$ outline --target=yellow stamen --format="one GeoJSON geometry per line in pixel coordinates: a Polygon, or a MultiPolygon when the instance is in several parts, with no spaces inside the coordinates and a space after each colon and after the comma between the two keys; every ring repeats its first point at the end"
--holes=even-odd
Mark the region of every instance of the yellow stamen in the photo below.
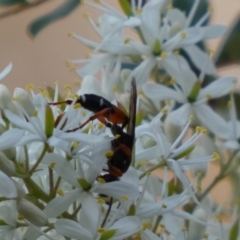
{"type": "Polygon", "coordinates": [[[104,204],[105,204],[105,200],[103,199],[98,199],[97,203],[101,205],[104,204]]]}
{"type": "Polygon", "coordinates": [[[228,108],[231,108],[233,106],[232,101],[228,101],[228,105],[227,103],[228,108]]]}
{"type": "Polygon", "coordinates": [[[213,157],[215,161],[219,161],[220,159],[220,157],[218,153],[217,152],[213,152],[212,157],[213,157]]]}
{"type": "Polygon", "coordinates": [[[18,216],[18,220],[21,220],[19,221],[24,220],[24,216],[19,214],[18,216]]]}
{"type": "Polygon", "coordinates": [[[162,206],[162,208],[166,209],[167,207],[167,205],[163,203],[162,206]]]}
{"type": "Polygon", "coordinates": [[[78,109],[82,107],[80,103],[76,103],[73,107],[73,109],[78,109]]]}
{"type": "Polygon", "coordinates": [[[201,131],[201,127],[199,126],[197,126],[195,130],[196,133],[200,133],[201,131]]]}
{"type": "Polygon", "coordinates": [[[166,52],[162,52],[160,56],[163,60],[164,59],[167,57],[167,53],[166,52]]]}
{"type": "Polygon", "coordinates": [[[124,195],[120,198],[124,201],[128,201],[129,198],[125,195],[124,195]]]}
{"type": "Polygon", "coordinates": [[[35,117],[39,116],[38,115],[38,110],[34,110],[33,115],[35,117]]]}
{"type": "Polygon", "coordinates": [[[30,84],[26,86],[26,90],[28,91],[33,90],[35,86],[32,84],[30,84]]]}
{"type": "Polygon", "coordinates": [[[86,12],[83,14],[84,18],[89,18],[90,17],[90,13],[88,12],[86,12]]]}
{"type": "Polygon", "coordinates": [[[205,135],[207,134],[207,129],[206,129],[202,127],[201,129],[201,133],[205,135]]]}
{"type": "Polygon", "coordinates": [[[169,82],[170,85],[174,85],[176,82],[176,81],[173,77],[169,82]]]}
{"type": "Polygon", "coordinates": [[[69,32],[68,35],[69,38],[71,38],[75,35],[74,34],[73,32],[69,32]]]}
{"type": "Polygon", "coordinates": [[[105,232],[105,228],[100,228],[96,230],[98,231],[96,232],[100,233],[104,233],[105,232]]]}
{"type": "Polygon", "coordinates": [[[111,150],[110,150],[106,152],[105,155],[108,159],[109,158],[113,156],[114,152],[111,150]]]}
{"type": "Polygon", "coordinates": [[[72,91],[72,86],[68,84],[67,83],[64,87],[66,90],[71,91],[72,91]]]}
{"type": "Polygon", "coordinates": [[[124,44],[128,44],[131,40],[130,38],[125,38],[124,40],[124,44]]]}
{"type": "Polygon", "coordinates": [[[116,139],[117,139],[122,136],[119,134],[117,134],[113,137],[116,139]]]}
{"type": "Polygon", "coordinates": [[[186,38],[186,32],[182,31],[180,35],[182,39],[186,38]]]}
{"type": "Polygon", "coordinates": [[[174,53],[174,55],[179,55],[180,51],[179,50],[175,50],[174,53]]]}
{"type": "Polygon", "coordinates": [[[190,115],[189,120],[194,120],[195,119],[194,115],[190,115]]]}
{"type": "Polygon", "coordinates": [[[57,192],[59,196],[64,196],[64,193],[62,189],[57,189],[57,192]]]}
{"type": "Polygon", "coordinates": [[[106,126],[102,123],[99,123],[98,126],[99,131],[100,130],[104,128],[106,126]]]}
{"type": "Polygon", "coordinates": [[[56,164],[56,162],[51,162],[53,163],[50,163],[49,167],[53,169],[56,164]]]}

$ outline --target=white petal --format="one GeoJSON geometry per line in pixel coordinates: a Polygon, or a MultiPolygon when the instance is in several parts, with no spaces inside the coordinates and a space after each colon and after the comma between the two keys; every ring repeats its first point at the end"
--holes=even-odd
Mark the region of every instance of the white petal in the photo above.
{"type": "Polygon", "coordinates": [[[144,240],[150,240],[148,239],[155,240],[160,240],[160,238],[151,231],[152,230],[147,229],[141,233],[141,239],[144,240]]]}
{"type": "Polygon", "coordinates": [[[5,222],[13,227],[15,227],[17,222],[16,221],[17,214],[16,209],[14,209],[11,205],[11,207],[7,205],[4,205],[0,206],[0,215],[2,219],[4,219],[5,222]]]}
{"type": "Polygon", "coordinates": [[[80,212],[79,221],[80,225],[86,229],[90,232],[94,233],[100,226],[100,206],[101,205],[97,204],[96,200],[91,194],[87,193],[83,193],[81,197],[81,200],[82,208],[80,212]]]}
{"type": "Polygon", "coordinates": [[[55,223],[55,227],[56,231],[64,236],[75,239],[84,240],[93,240],[93,234],[85,229],[85,228],[81,226],[81,225],[74,221],[65,219],[60,219],[55,223]]]}
{"type": "Polygon", "coordinates": [[[129,217],[124,217],[114,223],[110,228],[111,229],[117,229],[117,231],[113,237],[110,238],[113,240],[121,240],[126,238],[132,235],[137,232],[140,228],[141,226],[139,217],[133,216],[127,216],[129,217]]]}
{"type": "Polygon", "coordinates": [[[148,98],[161,101],[166,100],[175,100],[179,102],[184,102],[184,96],[172,89],[160,84],[150,83],[145,83],[142,88],[143,92],[148,98]]]}
{"type": "Polygon", "coordinates": [[[44,211],[46,214],[48,218],[56,217],[58,216],[65,211],[68,210],[69,207],[76,199],[81,197],[81,193],[80,189],[75,189],[64,194],[64,196],[58,196],[49,202],[45,208],[44,211]]]}
{"type": "Polygon", "coordinates": [[[156,64],[156,62],[155,58],[151,57],[149,58],[147,58],[142,62],[135,68],[134,69],[131,73],[127,80],[125,85],[125,89],[130,89],[130,86],[133,76],[136,80],[137,88],[141,87],[149,78],[150,77],[150,73],[153,68],[156,64]]]}
{"type": "Polygon", "coordinates": [[[141,28],[144,34],[144,36],[149,46],[150,45],[152,48],[153,44],[153,43],[159,34],[160,25],[161,21],[160,16],[160,9],[161,5],[159,3],[161,2],[153,1],[149,1],[144,7],[144,9],[141,15],[141,17],[142,23],[141,28]]]}
{"type": "Polygon", "coordinates": [[[113,197],[117,199],[121,199],[122,196],[127,196],[129,199],[134,200],[138,198],[140,194],[138,188],[136,188],[136,186],[130,183],[128,183],[121,181],[114,181],[116,182],[112,182],[106,183],[98,184],[96,188],[94,188],[94,191],[98,193],[107,195],[113,197]]]}
{"type": "Polygon", "coordinates": [[[213,62],[207,53],[201,50],[198,46],[194,45],[190,45],[183,48],[184,50],[190,58],[195,66],[206,74],[214,74],[215,72],[215,66],[213,62]]]}
{"type": "Polygon", "coordinates": [[[172,111],[169,115],[169,118],[172,123],[176,125],[180,125],[182,126],[186,124],[188,122],[189,118],[193,113],[191,106],[189,103],[186,103],[176,110],[172,111]]]}
{"type": "Polygon", "coordinates": [[[14,146],[24,135],[24,131],[19,129],[13,128],[15,129],[11,129],[3,133],[0,137],[0,150],[4,150],[9,148],[14,147],[14,146]]]}
{"type": "Polygon", "coordinates": [[[16,143],[15,146],[22,146],[26,145],[30,143],[37,142],[44,142],[44,141],[39,135],[35,134],[30,134],[32,135],[23,135],[19,142],[16,143]]]}
{"type": "Polygon", "coordinates": [[[166,16],[168,20],[172,25],[177,23],[181,29],[183,29],[185,25],[186,21],[186,18],[184,13],[178,9],[176,8],[172,8],[174,9],[171,9],[167,11],[167,15],[166,16]]]}
{"type": "Polygon", "coordinates": [[[71,146],[71,142],[63,141],[65,140],[58,138],[60,137],[51,136],[47,141],[49,145],[50,146],[55,147],[62,150],[63,151],[67,153],[68,153],[72,152],[70,150],[71,146]]]}
{"type": "Polygon", "coordinates": [[[88,75],[94,74],[95,73],[99,70],[104,66],[110,62],[114,62],[115,58],[116,57],[110,54],[100,54],[102,55],[93,56],[85,66],[76,71],[79,76],[84,77],[88,75]]]}
{"type": "Polygon", "coordinates": [[[225,76],[227,77],[222,77],[216,80],[210,84],[200,91],[200,93],[198,97],[198,99],[202,99],[207,97],[209,96],[212,98],[218,98],[223,96],[236,89],[237,79],[236,77],[232,76],[225,76]]]}
{"type": "Polygon", "coordinates": [[[192,27],[182,31],[177,34],[172,38],[165,43],[163,45],[163,50],[166,51],[170,51],[183,47],[194,44],[202,40],[202,39],[204,35],[204,30],[199,27],[192,27]],[[187,36],[183,37],[182,38],[182,34],[184,34],[187,36]]]}
{"type": "Polygon", "coordinates": [[[168,164],[169,166],[174,172],[178,178],[182,183],[186,189],[187,189],[189,194],[190,194],[193,199],[195,203],[200,204],[197,198],[194,193],[192,188],[188,179],[184,173],[181,169],[178,163],[177,162],[177,161],[170,159],[168,159],[168,164]]]}
{"type": "Polygon", "coordinates": [[[1,72],[0,73],[0,81],[7,75],[8,75],[11,70],[12,70],[12,66],[13,66],[11,62],[6,68],[5,66],[5,69],[1,72]]]}
{"type": "Polygon", "coordinates": [[[78,132],[63,132],[57,137],[64,139],[62,140],[73,141],[88,143],[95,143],[99,142],[100,143],[103,139],[104,138],[96,135],[94,135],[86,134],[78,132]]]}
{"type": "Polygon", "coordinates": [[[72,166],[66,159],[62,158],[59,155],[59,160],[58,160],[53,168],[55,172],[67,182],[76,187],[80,187],[79,186],[77,179],[81,177],[80,176],[77,172],[72,166]]]}
{"type": "Polygon", "coordinates": [[[202,28],[204,31],[204,35],[203,40],[211,39],[216,38],[223,36],[227,29],[227,27],[223,25],[213,25],[209,26],[203,27],[202,28]]]}
{"type": "Polygon", "coordinates": [[[229,133],[229,129],[226,121],[216,113],[208,106],[204,104],[196,104],[194,107],[197,117],[205,127],[206,127],[211,131],[217,136],[222,137],[226,139],[228,139],[229,133]]]}
{"type": "Polygon", "coordinates": [[[10,178],[5,174],[1,171],[0,172],[0,196],[8,198],[16,198],[17,196],[17,191],[14,183],[11,178],[10,178]]]}
{"type": "Polygon", "coordinates": [[[193,71],[190,69],[189,65],[186,60],[182,56],[178,55],[172,55],[168,56],[164,59],[160,61],[161,64],[165,69],[169,75],[173,78],[181,85],[182,89],[186,96],[187,96],[192,89],[193,84],[197,81],[197,78],[193,71]],[[187,82],[186,80],[187,78],[187,82]]]}
{"type": "Polygon", "coordinates": [[[32,133],[35,133],[35,131],[33,127],[30,123],[25,120],[21,118],[17,115],[7,110],[4,111],[4,112],[6,116],[9,120],[11,122],[16,126],[21,129],[24,129],[32,133]]]}

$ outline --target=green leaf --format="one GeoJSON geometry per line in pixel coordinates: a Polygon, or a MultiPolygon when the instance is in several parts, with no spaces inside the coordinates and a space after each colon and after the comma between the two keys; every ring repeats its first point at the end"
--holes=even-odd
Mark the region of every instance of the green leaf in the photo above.
{"type": "Polygon", "coordinates": [[[19,4],[24,4],[28,2],[25,0],[0,0],[0,5],[7,6],[9,6],[19,4]]]}
{"type": "Polygon", "coordinates": [[[44,28],[51,23],[65,17],[69,14],[77,7],[80,5],[80,0],[68,0],[58,8],[51,12],[41,17],[34,21],[29,25],[28,30],[32,37],[34,37],[44,28]]]}
{"type": "Polygon", "coordinates": [[[237,219],[232,227],[230,231],[229,238],[229,240],[237,240],[238,239],[239,225],[239,219],[237,219]]]}
{"type": "Polygon", "coordinates": [[[231,26],[229,31],[225,38],[221,44],[217,52],[216,51],[217,54],[216,61],[215,61],[217,66],[221,66],[240,62],[240,49],[239,45],[240,41],[240,17],[239,15],[235,22],[231,26]]]}

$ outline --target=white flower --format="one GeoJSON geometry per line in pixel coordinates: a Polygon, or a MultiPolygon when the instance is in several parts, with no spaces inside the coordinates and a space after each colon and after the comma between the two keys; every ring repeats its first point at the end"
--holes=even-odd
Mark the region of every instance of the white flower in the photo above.
{"type": "Polygon", "coordinates": [[[197,140],[202,134],[201,129],[198,129],[196,133],[190,138],[180,146],[178,146],[181,141],[185,135],[190,125],[191,120],[189,120],[182,132],[172,145],[168,143],[166,138],[161,131],[160,127],[156,123],[147,125],[140,127],[136,135],[137,137],[142,136],[146,136],[152,139],[156,142],[155,146],[140,150],[136,152],[136,162],[143,159],[151,161],[154,160],[153,163],[158,164],[162,163],[162,164],[166,163],[169,168],[173,171],[182,183],[196,203],[199,203],[193,191],[188,179],[185,175],[183,171],[186,167],[191,165],[205,163],[210,161],[214,159],[214,157],[210,156],[193,160],[187,161],[183,159],[179,159],[182,153],[190,152],[194,145],[197,140]]]}
{"type": "Polygon", "coordinates": [[[228,136],[228,129],[224,120],[217,114],[206,104],[209,99],[214,99],[229,94],[229,92],[235,90],[237,81],[237,78],[229,76],[219,78],[205,87],[201,89],[201,82],[196,80],[196,76],[186,69],[182,69],[182,74],[178,77],[181,88],[176,84],[173,84],[174,90],[159,84],[152,83],[148,83],[144,85],[143,90],[145,95],[151,99],[162,101],[167,99],[174,100],[182,104],[182,106],[175,110],[170,113],[170,118],[173,123],[177,125],[184,125],[187,121],[190,115],[194,115],[200,122],[215,134],[220,137],[224,137],[228,136]],[[184,82],[182,77],[187,74],[188,76],[184,82]]]}
{"type": "MultiPolygon", "coordinates": [[[[183,57],[177,57],[173,52],[181,47],[190,57],[196,66],[202,69],[203,67],[202,62],[208,62],[205,72],[210,73],[214,72],[214,67],[209,59],[207,54],[194,45],[203,40],[220,36],[224,33],[225,28],[221,26],[202,27],[203,22],[209,15],[202,17],[194,27],[190,27],[191,19],[195,12],[199,1],[196,2],[188,19],[177,9],[170,9],[164,18],[160,13],[166,11],[166,5],[167,1],[152,0],[145,4],[141,10],[135,10],[134,3],[132,11],[134,15],[134,21],[135,25],[127,24],[126,25],[139,33],[142,40],[142,44],[131,37],[124,37],[120,32],[118,27],[113,25],[114,33],[119,32],[116,36],[112,34],[106,36],[99,33],[103,39],[100,44],[91,41],[76,35],[72,35],[77,39],[89,47],[95,49],[95,51],[101,51],[105,54],[97,55],[93,55],[92,59],[88,60],[72,61],[75,63],[84,63],[87,65],[77,72],[82,76],[95,72],[109,63],[115,62],[119,55],[129,60],[129,56],[138,57],[140,62],[138,66],[134,69],[128,78],[126,88],[127,88],[133,76],[136,77],[138,86],[141,86],[149,77],[152,70],[155,66],[164,68],[170,75],[174,72],[179,71],[179,65],[188,65],[183,57]],[[137,24],[136,18],[140,20],[142,24],[137,24]],[[176,24],[180,25],[176,28],[176,24]]],[[[121,23],[123,20],[119,15],[117,16],[114,10],[109,8],[105,11],[106,4],[100,9],[115,17],[106,19],[119,18],[121,23]]]]}
{"type": "Polygon", "coordinates": [[[137,198],[139,194],[138,188],[131,183],[123,181],[117,181],[106,183],[100,183],[96,182],[96,179],[101,173],[106,160],[104,153],[104,147],[102,146],[94,149],[96,152],[91,155],[91,160],[89,157],[85,157],[80,153],[79,158],[84,161],[82,162],[78,159],[78,169],[74,170],[70,163],[63,158],[56,154],[48,154],[45,159],[44,162],[50,165],[52,162],[56,163],[53,168],[57,174],[61,177],[68,183],[75,187],[76,189],[65,192],[63,196],[59,196],[55,198],[46,206],[45,210],[46,214],[50,217],[55,217],[67,210],[72,203],[77,200],[81,203],[83,202],[85,198],[93,198],[94,200],[93,193],[104,194],[115,198],[116,199],[120,199],[124,196],[127,196],[128,198],[133,200],[137,198]]]}

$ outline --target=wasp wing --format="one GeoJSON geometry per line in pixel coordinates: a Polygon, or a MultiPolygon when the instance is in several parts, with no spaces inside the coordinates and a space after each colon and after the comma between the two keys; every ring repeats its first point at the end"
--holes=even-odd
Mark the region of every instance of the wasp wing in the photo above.
{"type": "Polygon", "coordinates": [[[135,78],[132,78],[131,85],[130,99],[129,112],[129,122],[127,130],[127,132],[132,138],[132,145],[134,144],[135,136],[135,131],[136,113],[136,107],[137,95],[136,82],[135,78]]]}

